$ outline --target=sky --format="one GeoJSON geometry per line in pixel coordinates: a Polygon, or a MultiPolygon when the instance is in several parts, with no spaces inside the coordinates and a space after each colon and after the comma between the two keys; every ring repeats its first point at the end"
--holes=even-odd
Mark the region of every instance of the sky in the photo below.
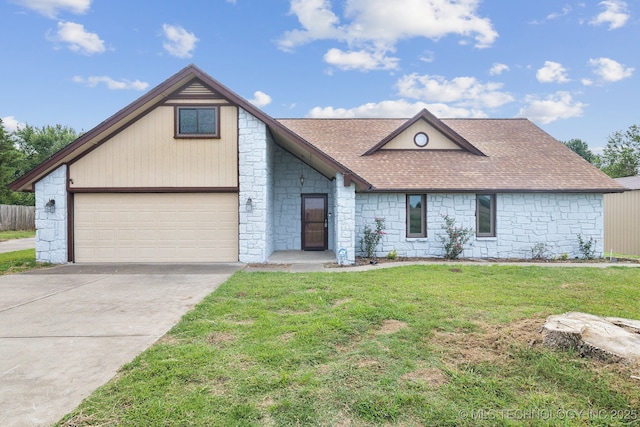
{"type": "Polygon", "coordinates": [[[79,132],[88,131],[189,64],[193,64],[274,118],[327,117],[412,117],[425,107],[439,118],[528,118],[558,140],[583,139],[596,153],[602,150],[610,134],[640,123],[638,96],[640,92],[640,0],[573,1],[551,0],[49,0],[0,0],[0,117],[8,131],[25,126],[65,125],[79,132]]]}

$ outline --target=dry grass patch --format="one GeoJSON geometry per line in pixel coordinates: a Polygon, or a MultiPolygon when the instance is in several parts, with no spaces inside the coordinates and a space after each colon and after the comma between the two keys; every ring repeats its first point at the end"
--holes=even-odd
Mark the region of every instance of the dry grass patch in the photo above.
{"type": "Polygon", "coordinates": [[[211,333],[208,338],[208,342],[211,344],[216,345],[224,344],[233,342],[235,340],[235,336],[233,334],[229,333],[216,331],[216,332],[211,333]]]}
{"type": "Polygon", "coordinates": [[[449,360],[455,363],[469,363],[474,364],[486,362],[498,362],[507,363],[511,347],[518,344],[531,347],[542,343],[541,329],[545,319],[541,318],[521,319],[505,325],[492,325],[484,323],[480,326],[483,332],[464,333],[435,331],[430,339],[446,356],[449,360]]]}
{"type": "Polygon", "coordinates": [[[420,369],[404,374],[399,378],[404,381],[417,382],[422,382],[426,383],[432,387],[439,387],[443,385],[446,385],[449,381],[448,377],[439,369],[435,368],[423,368],[425,369],[420,369]]]}
{"type": "Polygon", "coordinates": [[[409,326],[404,322],[392,319],[389,320],[385,320],[382,324],[379,329],[375,331],[375,335],[386,335],[393,334],[409,326]]]}
{"type": "Polygon", "coordinates": [[[350,298],[346,298],[344,299],[340,299],[335,301],[332,306],[334,308],[336,308],[348,303],[353,300],[350,298]]]}

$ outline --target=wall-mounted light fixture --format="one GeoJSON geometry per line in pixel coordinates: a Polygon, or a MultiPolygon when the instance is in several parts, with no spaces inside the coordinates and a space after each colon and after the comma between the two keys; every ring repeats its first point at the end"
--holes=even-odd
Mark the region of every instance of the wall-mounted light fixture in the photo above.
{"type": "Polygon", "coordinates": [[[253,203],[251,198],[248,198],[246,201],[246,210],[247,212],[251,212],[253,208],[253,203]]]}
{"type": "Polygon", "coordinates": [[[50,213],[55,213],[55,201],[54,199],[50,199],[45,205],[45,212],[50,213]]]}
{"type": "Polygon", "coordinates": [[[304,184],[304,182],[305,178],[303,174],[301,173],[299,180],[300,178],[300,183],[302,187],[304,184]]]}

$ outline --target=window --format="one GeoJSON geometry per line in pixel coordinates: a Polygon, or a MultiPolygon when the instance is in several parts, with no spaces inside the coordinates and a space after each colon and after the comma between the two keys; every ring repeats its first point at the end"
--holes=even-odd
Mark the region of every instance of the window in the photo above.
{"type": "Polygon", "coordinates": [[[215,138],[219,137],[218,126],[218,107],[176,107],[176,137],[198,137],[215,138]]]}
{"type": "Polygon", "coordinates": [[[495,194],[477,194],[476,207],[476,233],[478,237],[495,237],[496,235],[495,227],[496,207],[496,198],[495,194]]]}
{"type": "Polygon", "coordinates": [[[426,222],[426,195],[410,194],[407,197],[406,207],[407,229],[407,237],[412,238],[427,237],[426,222]]]}

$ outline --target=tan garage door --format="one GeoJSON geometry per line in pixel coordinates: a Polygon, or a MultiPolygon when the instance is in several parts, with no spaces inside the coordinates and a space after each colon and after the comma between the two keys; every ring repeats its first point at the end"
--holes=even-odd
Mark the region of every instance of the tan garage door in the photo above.
{"type": "Polygon", "coordinates": [[[74,253],[76,262],[236,262],[238,258],[238,209],[237,194],[232,193],[216,194],[75,194],[74,199],[74,253]]]}

